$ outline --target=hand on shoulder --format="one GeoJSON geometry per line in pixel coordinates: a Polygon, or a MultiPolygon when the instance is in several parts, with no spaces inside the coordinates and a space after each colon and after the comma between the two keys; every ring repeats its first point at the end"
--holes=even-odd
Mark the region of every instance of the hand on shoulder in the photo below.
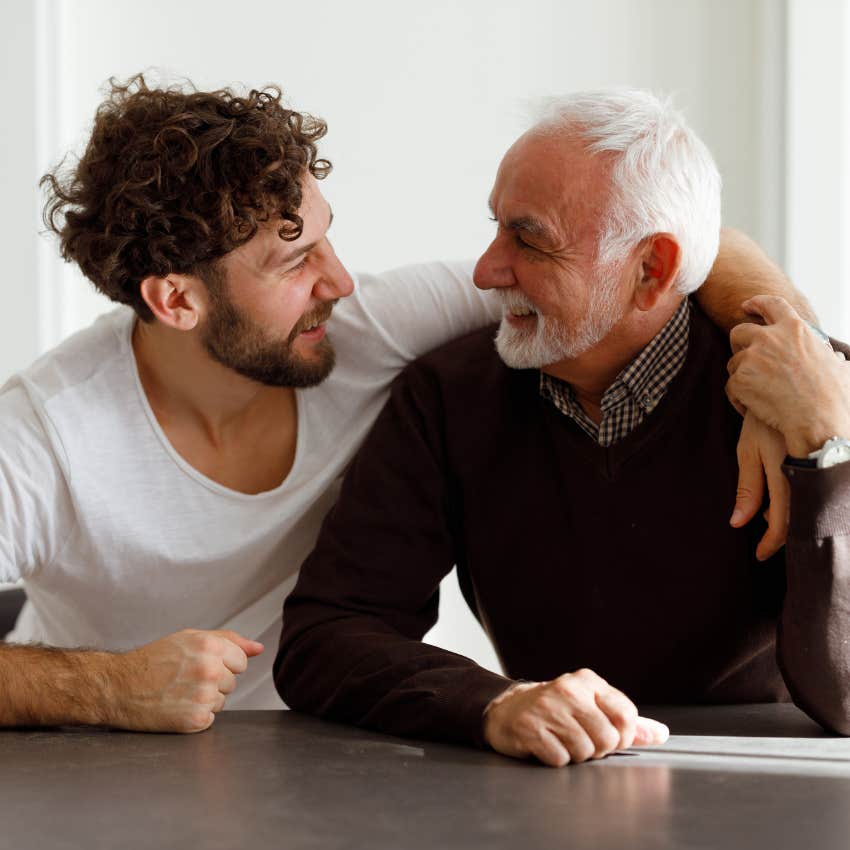
{"type": "Polygon", "coordinates": [[[727,394],[738,409],[751,411],[767,425],[783,434],[790,455],[801,458],[820,448],[826,440],[835,435],[850,437],[850,363],[839,357],[784,299],[776,296],[756,296],[743,304],[747,311],[764,319],[766,325],[742,324],[732,330],[730,337],[734,353],[728,366],[727,394]]]}

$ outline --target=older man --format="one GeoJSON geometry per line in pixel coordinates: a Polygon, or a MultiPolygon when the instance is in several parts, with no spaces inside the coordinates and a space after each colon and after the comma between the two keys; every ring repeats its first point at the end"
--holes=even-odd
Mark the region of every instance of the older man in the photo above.
{"type": "MultiPolygon", "coordinates": [[[[494,352],[492,328],[474,333],[423,358],[404,372],[355,465],[287,604],[275,678],[283,698],[295,708],[396,733],[473,743],[557,765],[603,755],[617,748],[663,740],[667,729],[638,715],[634,702],[726,702],[794,700],[827,728],[850,733],[848,553],[824,544],[825,517],[850,517],[846,502],[816,474],[803,488],[792,477],[789,552],[759,564],[754,555],[754,530],[730,527],[726,508],[736,485],[735,445],[742,423],[724,396],[728,343],[687,296],[703,282],[718,248],[720,181],[708,151],[669,106],[642,92],[611,92],[570,97],[515,143],[502,161],[489,202],[498,231],[474,272],[478,287],[495,290],[504,310],[494,352]],[[438,583],[455,563],[468,602],[498,650],[507,678],[419,640],[436,619],[438,583]]],[[[850,463],[833,474],[850,479],[850,463]]]]}

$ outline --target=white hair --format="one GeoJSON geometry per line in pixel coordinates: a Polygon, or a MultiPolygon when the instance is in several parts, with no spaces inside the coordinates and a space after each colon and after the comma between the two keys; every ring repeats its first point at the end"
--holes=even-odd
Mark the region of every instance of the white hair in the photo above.
{"type": "Polygon", "coordinates": [[[644,90],[612,89],[579,93],[548,100],[531,132],[543,134],[566,132],[584,142],[590,154],[606,151],[618,153],[612,174],[612,198],[605,216],[599,247],[598,262],[603,265],[620,262],[643,239],[656,233],[668,232],[677,239],[681,252],[681,266],[674,285],[684,294],[695,291],[706,278],[716,256],[719,244],[721,179],[710,152],[673,107],[670,98],[661,99],[644,90]]]}

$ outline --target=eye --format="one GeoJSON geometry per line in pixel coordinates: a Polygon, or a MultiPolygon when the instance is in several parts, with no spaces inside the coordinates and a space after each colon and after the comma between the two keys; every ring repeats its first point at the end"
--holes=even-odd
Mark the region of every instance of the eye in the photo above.
{"type": "Polygon", "coordinates": [[[309,255],[305,255],[299,263],[287,269],[285,272],[286,275],[297,273],[299,271],[304,268],[307,263],[309,255]]]}

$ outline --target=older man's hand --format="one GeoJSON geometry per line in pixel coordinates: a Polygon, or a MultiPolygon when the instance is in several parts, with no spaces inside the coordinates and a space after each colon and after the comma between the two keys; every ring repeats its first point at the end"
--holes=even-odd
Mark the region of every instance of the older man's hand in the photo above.
{"type": "Polygon", "coordinates": [[[789,520],[790,498],[790,486],[781,468],[787,453],[784,438],[779,432],[767,426],[750,411],[746,411],[737,449],[739,472],[736,501],[730,523],[734,528],[742,527],[752,520],[763,505],[766,481],[769,497],[769,506],[765,512],[768,528],[757,546],[756,555],[759,560],[765,560],[777,552],[785,543],[789,520]]]}
{"type": "Polygon", "coordinates": [[[639,716],[636,707],[626,696],[591,670],[583,669],[543,683],[518,683],[492,701],[485,712],[484,737],[493,749],[505,755],[520,758],[535,757],[544,764],[556,767],[603,757],[618,749],[664,743],[670,733],[665,725],[639,716]]]}
{"type": "Polygon", "coordinates": [[[733,329],[730,336],[734,353],[728,364],[729,375],[727,393],[737,408],[750,410],[761,420],[784,436],[789,455],[803,457],[819,448],[833,435],[850,436],[850,366],[836,356],[815,334],[784,299],[773,296],[757,296],[744,303],[744,310],[764,318],[766,325],[742,324],[733,329]]]}

